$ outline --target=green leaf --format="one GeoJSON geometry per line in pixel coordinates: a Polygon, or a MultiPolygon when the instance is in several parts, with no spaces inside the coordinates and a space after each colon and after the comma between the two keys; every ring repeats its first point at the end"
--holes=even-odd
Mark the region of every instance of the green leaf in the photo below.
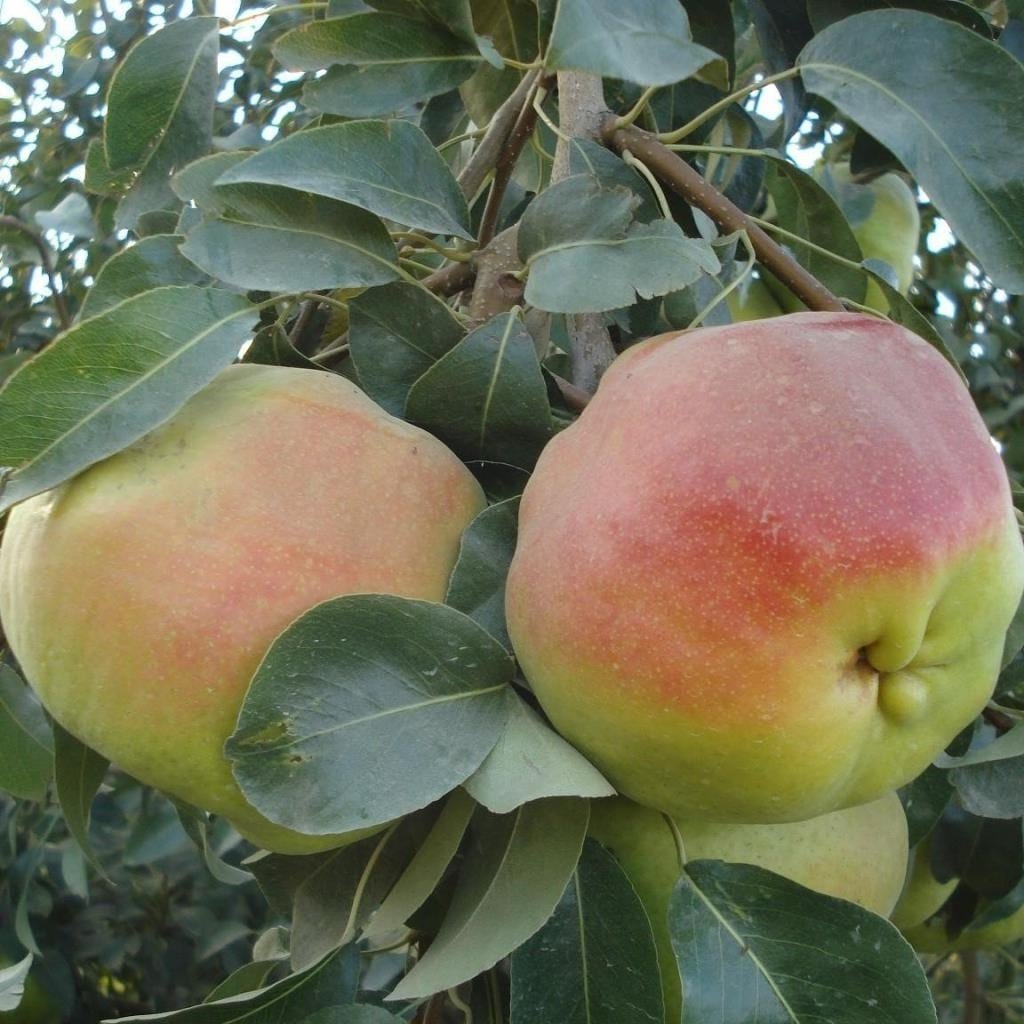
{"type": "Polygon", "coordinates": [[[448,306],[440,299],[420,287],[403,282],[370,289],[350,301],[349,308],[350,327],[349,331],[350,351],[363,389],[376,401],[394,415],[403,416],[409,390],[422,375],[463,337],[465,330],[448,306]]]}
{"type": "Polygon", "coordinates": [[[517,697],[503,733],[480,767],[464,784],[465,788],[478,802],[497,814],[506,813],[530,801],[548,797],[613,797],[616,791],[589,761],[541,719],[529,705],[517,697]]]}
{"type": "Polygon", "coordinates": [[[33,956],[30,952],[21,961],[6,967],[0,967],[0,1013],[6,1013],[17,1009],[23,997],[26,980],[33,961],[33,956]]]}
{"type": "Polygon", "coordinates": [[[226,206],[216,219],[204,220],[189,232],[181,251],[191,261],[218,279],[241,288],[284,292],[346,287],[367,287],[395,280],[398,276],[396,249],[381,220],[358,207],[279,187],[259,185],[226,185],[216,187],[226,206]]]}
{"type": "Polygon", "coordinates": [[[120,1018],[124,1022],[172,1022],[178,1024],[279,1024],[285,1022],[302,1021],[316,1013],[327,1010],[335,1016],[328,1018],[335,1024],[378,1024],[373,1017],[346,1016],[351,1010],[362,1009],[351,1005],[356,996],[354,980],[357,975],[353,970],[353,957],[358,968],[358,951],[350,948],[332,954],[307,970],[290,976],[264,989],[169,1012],[120,1018]]]}
{"type": "Polygon", "coordinates": [[[250,153],[243,151],[224,152],[205,156],[190,163],[175,174],[172,179],[171,186],[177,196],[185,202],[192,202],[205,214],[219,215],[227,208],[229,194],[220,192],[216,187],[216,181],[233,167],[249,158],[250,153]]]}
{"type": "Polygon", "coordinates": [[[406,417],[437,435],[465,459],[501,462],[526,469],[532,467],[552,431],[547,392],[532,338],[514,312],[498,315],[471,333],[437,361],[410,389],[406,405],[406,417]]]}
{"type": "Polygon", "coordinates": [[[389,13],[371,12],[307,23],[282,35],[272,48],[277,59],[289,70],[306,71],[329,67],[328,75],[306,84],[303,101],[316,110],[348,117],[363,117],[395,112],[410,104],[453,89],[468,78],[482,63],[479,51],[434,24],[389,13]]]}
{"type": "Polygon", "coordinates": [[[446,603],[470,616],[506,647],[510,647],[505,620],[505,582],[516,544],[519,498],[515,497],[492,505],[481,512],[463,532],[458,558],[449,581],[446,603]]]}
{"type": "Polygon", "coordinates": [[[213,988],[203,1002],[215,1002],[219,999],[225,999],[230,995],[243,995],[247,992],[251,992],[263,987],[275,967],[280,967],[282,961],[254,961],[249,964],[244,964],[236,971],[232,971],[220,984],[213,988]]]}
{"type": "MultiPolygon", "coordinates": [[[[523,63],[531,63],[537,57],[537,9],[532,0],[473,0],[473,18],[478,32],[489,39],[493,45],[502,55],[523,63]]],[[[501,104],[514,91],[522,77],[524,71],[509,66],[497,67],[483,63],[469,80],[460,87],[460,93],[467,110],[474,123],[482,125],[487,123],[501,104]]]]}
{"type": "Polygon", "coordinates": [[[518,239],[519,256],[525,260],[544,250],[568,246],[581,239],[597,239],[621,237],[627,232],[642,201],[632,188],[616,185],[605,186],[596,175],[588,172],[573,175],[548,188],[530,203],[522,219],[518,239]]]}
{"type": "Polygon", "coordinates": [[[246,351],[244,357],[245,362],[310,369],[321,369],[318,365],[304,355],[295,348],[280,323],[275,322],[259,329],[254,335],[252,343],[246,351]]]}
{"type": "Polygon", "coordinates": [[[102,782],[110,763],[107,759],[84,744],[54,721],[52,725],[54,745],[54,766],[57,797],[68,829],[90,863],[99,868],[89,837],[89,828],[92,802],[102,782]]]}
{"type": "Polygon", "coordinates": [[[170,149],[179,165],[203,153],[210,145],[216,84],[219,20],[213,17],[196,17],[174,22],[143,39],[133,47],[115,72],[109,88],[103,138],[108,169],[115,171],[123,168],[145,166],[159,150],[170,149]]]}
{"type": "Polygon", "coordinates": [[[80,309],[77,319],[81,321],[104,312],[126,299],[158,287],[199,283],[205,276],[197,267],[182,256],[178,248],[183,239],[176,235],[154,235],[141,240],[111,257],[101,268],[80,309]]]}
{"type": "MultiPolygon", "coordinates": [[[[845,216],[833,196],[807,173],[782,158],[768,157],[767,188],[776,206],[778,223],[781,227],[848,260],[859,263],[862,259],[861,249],[845,216]]],[[[787,238],[779,239],[809,271],[836,294],[863,303],[866,291],[866,273],[847,266],[787,238]]]]}
{"type": "Polygon", "coordinates": [[[540,1021],[556,1021],[562,1024],[663,1024],[665,1014],[657,956],[651,924],[631,883],[614,858],[592,839],[585,841],[580,861],[552,917],[534,936],[512,953],[511,964],[511,1024],[533,1024],[540,1021]]]}
{"type": "Polygon", "coordinates": [[[212,990],[204,1000],[204,1004],[233,996],[239,996],[263,988],[270,974],[281,962],[277,960],[255,960],[238,968],[212,990]]]}
{"type": "Polygon", "coordinates": [[[493,815],[481,809],[475,819],[468,850],[452,901],[437,936],[419,962],[394,989],[388,999],[419,998],[457,985],[493,966],[538,931],[557,906],[579,858],[589,817],[588,801],[572,799],[548,799],[527,804],[508,815],[493,815]]]}
{"type": "Polygon", "coordinates": [[[1002,668],[1007,667],[1024,647],[1024,599],[1022,599],[1008,628],[1002,658],[1002,668]]]}
{"type": "Polygon", "coordinates": [[[1024,723],[1018,723],[1011,730],[985,746],[975,748],[960,758],[942,754],[935,761],[937,767],[950,770],[950,780],[958,792],[961,804],[969,811],[983,817],[1005,819],[1024,816],[1024,723]]]}
{"type": "Polygon", "coordinates": [[[973,7],[961,0],[807,0],[808,15],[816,32],[820,32],[835,22],[869,10],[894,8],[911,9],[932,14],[958,22],[975,31],[991,37],[991,30],[983,15],[973,7]]]}
{"type": "Polygon", "coordinates": [[[524,300],[545,311],[566,313],[597,312],[631,306],[638,296],[649,298],[687,287],[705,274],[716,274],[721,268],[709,241],[688,238],[675,222],[660,219],[646,225],[632,221],[640,198],[619,185],[606,188],[591,174],[572,175],[548,189],[530,204],[521,220],[518,238],[519,255],[529,270],[524,300]]]}
{"type": "Polygon", "coordinates": [[[89,143],[85,156],[84,187],[89,193],[110,196],[120,195],[130,185],[132,178],[132,169],[124,168],[116,171],[111,170],[107,162],[102,138],[94,138],[89,143]]]}
{"type": "MultiPolygon", "coordinates": [[[[806,0],[747,0],[750,17],[760,52],[759,59],[768,74],[775,75],[792,68],[801,49],[812,38],[813,30],[806,13],[806,0]]],[[[781,147],[793,134],[803,121],[809,104],[802,82],[797,78],[784,78],[777,83],[783,107],[783,120],[772,133],[772,141],[781,147]]]]}
{"type": "Polygon", "coordinates": [[[695,41],[707,47],[723,59],[720,65],[704,69],[702,77],[723,92],[729,92],[735,73],[736,28],[732,14],[731,0],[688,0],[686,7],[692,35],[695,41]]]}
{"type": "Polygon", "coordinates": [[[188,836],[202,854],[205,863],[213,878],[226,885],[241,885],[252,881],[253,877],[249,872],[233,866],[222,859],[213,848],[210,839],[211,822],[208,813],[184,802],[175,800],[174,805],[178,813],[180,824],[188,836]]]}
{"type": "Polygon", "coordinates": [[[668,926],[684,983],[686,1024],[727,1024],[754,1019],[765,1024],[827,1021],[832,1024],[935,1024],[936,1017],[923,970],[912,948],[889,922],[852,903],[812,892],[785,878],[758,867],[714,861],[688,862],[671,898],[668,926]]]}
{"type": "Polygon", "coordinates": [[[907,817],[910,847],[914,846],[931,832],[953,795],[953,788],[950,782],[948,773],[930,765],[921,775],[898,792],[907,817]]]}
{"type": "Polygon", "coordinates": [[[54,773],[54,757],[51,730],[41,706],[31,690],[12,669],[0,663],[0,789],[20,798],[41,801],[45,798],[47,786],[54,773]]]}
{"type": "Polygon", "coordinates": [[[145,213],[173,208],[176,200],[169,184],[172,172],[210,149],[216,84],[219,21],[204,17],[176,21],[143,40],[127,54],[111,81],[104,133],[105,172],[93,173],[90,188],[97,178],[103,183],[116,184],[116,172],[131,169],[135,173],[116,211],[115,227],[131,230],[145,213]]]}
{"type": "Polygon", "coordinates": [[[595,178],[603,188],[608,189],[618,186],[625,188],[634,194],[639,201],[634,214],[637,219],[646,222],[658,219],[661,215],[657,201],[647,181],[636,170],[625,163],[622,158],[593,140],[584,138],[573,138],[569,150],[569,170],[571,175],[588,174],[595,178]]]}
{"type": "Polygon", "coordinates": [[[368,120],[309,129],[287,137],[230,168],[219,179],[219,184],[260,183],[304,191],[348,203],[403,225],[430,232],[472,238],[465,198],[449,169],[424,133],[410,122],[368,120]]]}
{"type": "Polygon", "coordinates": [[[293,969],[301,970],[315,963],[332,950],[351,942],[357,931],[380,903],[412,856],[409,841],[399,842],[393,827],[384,832],[323,855],[315,865],[308,865],[309,857],[294,858],[303,877],[294,894],[291,925],[291,960],[293,969]]]}
{"type": "Polygon", "coordinates": [[[426,901],[439,883],[456,853],[476,806],[474,802],[463,789],[456,789],[449,795],[440,814],[414,856],[374,914],[363,936],[372,942],[380,940],[402,927],[426,901]]]}
{"type": "MultiPolygon", "coordinates": [[[[140,225],[148,216],[166,214],[173,219],[175,209],[180,206],[171,188],[170,179],[176,165],[161,152],[157,152],[145,168],[134,177],[129,187],[118,203],[114,218],[114,229],[121,231],[133,231],[139,234],[145,234],[140,225]]],[[[171,233],[174,224],[160,227],[158,233],[171,233]]]]}
{"type": "Polygon", "coordinates": [[[95,237],[97,230],[88,201],[80,193],[72,192],[65,196],[53,209],[36,211],[33,217],[42,228],[70,234],[77,238],[88,239],[95,237]]]}
{"type": "Polygon", "coordinates": [[[806,88],[829,100],[891,150],[908,169],[951,226],[953,233],[968,246],[997,285],[1013,292],[1024,291],[1024,151],[1012,141],[1024,135],[1024,66],[999,46],[956,23],[912,10],[869,11],[836,23],[809,41],[798,61],[806,88]]]}
{"type": "Polygon", "coordinates": [[[140,806],[123,847],[123,861],[126,865],[137,866],[150,864],[187,848],[190,840],[182,825],[178,810],[172,802],[154,790],[140,790],[140,806]]]}
{"type": "Polygon", "coordinates": [[[0,354],[0,384],[7,380],[7,378],[25,362],[29,360],[34,353],[26,349],[19,349],[12,352],[0,354]]]}
{"type": "Polygon", "coordinates": [[[684,8],[675,0],[633,0],[627,5],[617,0],[559,0],[545,61],[549,69],[574,69],[646,85],[667,85],[690,77],[710,62],[721,59],[717,54],[693,42],[684,8]]]}
{"type": "Polygon", "coordinates": [[[270,820],[310,835],[340,833],[387,822],[424,806],[444,795],[472,773],[497,741],[507,716],[512,661],[502,647],[469,618],[446,606],[387,595],[351,595],[324,602],[302,616],[275,641],[256,672],[226,750],[236,778],[249,801],[270,820]]]}
{"type": "Polygon", "coordinates": [[[403,1024],[403,1020],[374,1005],[360,1005],[354,1004],[349,1006],[325,1008],[296,1024],[403,1024]]]}
{"type": "Polygon", "coordinates": [[[184,286],[160,288],[135,296],[75,326],[9,378],[0,393],[0,465],[14,468],[0,494],[0,512],[19,501],[57,485],[92,464],[120,450],[161,424],[235,358],[257,313],[243,298],[217,289],[184,286]]]}

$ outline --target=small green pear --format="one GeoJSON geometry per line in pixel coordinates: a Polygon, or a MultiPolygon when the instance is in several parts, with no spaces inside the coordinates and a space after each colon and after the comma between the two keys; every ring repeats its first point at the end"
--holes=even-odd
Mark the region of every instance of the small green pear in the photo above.
{"type": "MultiPolygon", "coordinates": [[[[906,875],[908,857],[907,822],[898,796],[891,793],[870,803],[799,822],[784,824],[728,824],[675,818],[687,860],[716,859],[759,866],[789,878],[810,889],[854,902],[885,917],[894,907],[906,875]]],[[[665,917],[670,897],[681,871],[675,839],[664,815],[620,797],[592,801],[590,834],[614,855],[630,879],[651,920],[662,976],[668,1022],[679,1021],[682,991],[665,917]]]]}

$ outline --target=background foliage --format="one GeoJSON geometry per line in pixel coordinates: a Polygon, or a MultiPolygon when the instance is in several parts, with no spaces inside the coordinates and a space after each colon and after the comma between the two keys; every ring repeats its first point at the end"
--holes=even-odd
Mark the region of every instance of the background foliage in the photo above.
{"type": "MultiPolygon", "coordinates": [[[[595,141],[576,141],[567,156],[575,178],[552,174],[558,104],[549,95],[521,148],[496,173],[503,187],[460,190],[476,141],[542,50],[552,67],[571,66],[603,74],[608,104],[623,114],[650,84],[661,86],[638,123],[649,130],[676,130],[735,87],[792,65],[805,45],[845,17],[894,6],[858,0],[712,0],[686,4],[693,39],[650,51],[618,25],[628,46],[604,48],[583,31],[592,18],[611,17],[612,3],[473,0],[472,4],[330,0],[327,15],[360,17],[413,60],[387,67],[364,59],[373,39],[346,35],[307,4],[246,21],[265,6],[242,2],[231,26],[198,20],[214,13],[201,4],[54,0],[0,25],[0,50],[6,69],[0,94],[0,382],[77,319],[95,316],[155,287],[197,288],[213,278],[236,292],[224,302],[240,316],[271,296],[248,360],[329,367],[358,380],[379,403],[432,430],[479,470],[495,505],[477,528],[481,554],[454,579],[448,602],[490,632],[491,656],[501,663],[500,568],[508,550],[515,496],[548,436],[573,417],[572,398],[552,376],[569,376],[565,317],[598,314],[618,350],[658,330],[687,325],[743,264],[734,239],[711,246],[703,218],[671,194],[668,219],[644,179],[595,141]],[[212,92],[193,89],[194,117],[136,106],[150,71],[133,46],[167,26],[196,35],[180,51],[210,64],[212,92]],[[456,272],[473,248],[516,222],[525,286],[499,263],[491,289],[446,305],[414,285],[436,271],[456,272]],[[501,365],[503,386],[483,443],[473,365],[501,365]],[[597,220],[613,239],[631,234],[637,255],[608,271],[585,252],[602,241],[597,220]],[[350,168],[374,159],[397,175],[391,193],[365,191],[350,168]],[[325,228],[321,279],[302,260],[307,242],[289,232],[313,223],[325,228]],[[414,357],[405,343],[411,324],[429,323],[430,352],[414,357]],[[387,131],[352,126],[352,119],[398,117],[387,131]],[[538,338],[561,348],[539,369],[538,338]],[[135,257],[99,269],[134,242],[135,257]],[[569,264],[558,244],[568,239],[579,246],[569,264]],[[120,68],[122,96],[110,86],[120,68]]],[[[287,857],[241,865],[251,849],[228,829],[111,771],[87,811],[103,762],[74,774],[58,750],[56,784],[49,784],[52,748],[39,739],[22,779],[0,778],[0,828],[0,954],[44,953],[34,971],[73,1024],[195,1005],[231,976],[223,995],[286,978],[291,965],[303,971],[351,935],[352,904],[330,902],[287,857]]],[[[850,231],[796,167],[846,160],[865,173],[900,166],[892,151],[831,102],[790,79],[779,84],[780,107],[768,91],[743,98],[687,135],[688,144],[772,150],[768,157],[695,151],[684,154],[743,211],[793,219],[800,233],[838,250],[850,231]]],[[[912,304],[957,360],[1015,479],[1024,479],[1024,381],[1020,299],[961,242],[924,191],[918,192],[922,226],[912,304]]],[[[569,911],[563,893],[583,833],[537,849],[566,872],[545,879],[502,859],[515,844],[497,816],[514,811],[517,835],[542,834],[553,807],[563,823],[604,781],[555,745],[549,761],[573,781],[562,791],[536,780],[527,798],[503,791],[494,768],[466,785],[480,806],[470,840],[481,864],[501,863],[538,893],[531,909],[498,902],[487,911],[527,937],[550,914],[555,929],[569,911]]],[[[943,819],[953,851],[976,847],[984,816],[1005,826],[988,844],[1003,871],[990,896],[1012,898],[1022,878],[1021,815],[1003,794],[1019,754],[992,777],[953,763],[918,783],[919,835],[932,826],[957,786],[968,822],[943,819]]],[[[465,980],[445,973],[461,958],[480,970],[461,994],[483,1021],[508,999],[524,1024],[534,996],[510,982],[504,949],[480,950],[480,931],[438,926],[453,886],[445,859],[415,918],[439,949],[401,993],[411,1000],[465,980]]],[[[911,66],[952,76],[996,102],[983,64],[929,65],[928,47],[952,26],[1015,62],[1024,57],[1024,10],[1018,0],[968,3],[900,4],[922,18],[911,66]]],[[[985,995],[991,1021],[1024,1020],[1024,979],[1012,950],[936,960],[928,967],[942,1020],[958,1020],[985,995]]],[[[381,952],[356,981],[350,945],[296,996],[295,1020],[311,1017],[332,991],[373,1004],[406,966],[403,953],[381,952]]],[[[379,880],[381,900],[424,835],[440,850],[459,845],[471,813],[453,804],[408,818],[379,880]]],[[[984,740],[1006,732],[1024,705],[1024,663],[1018,655],[1000,682],[1001,715],[978,727],[984,740]]],[[[1010,162],[1018,120],[997,139],[957,117],[937,129],[990,147],[988,160],[1010,162]]],[[[844,295],[864,299],[865,276],[796,247],[811,269],[844,295]]],[[[372,839],[323,864],[333,894],[361,872],[376,847],[372,839]]],[[[574,878],[627,901],[599,852],[588,845],[574,878]]],[[[518,700],[488,727],[541,735],[529,706],[518,700]]],[[[8,677],[0,701],[10,720],[31,721],[8,677]]],[[[537,945],[517,951],[522,979],[545,968],[537,945]]],[[[10,439],[33,395],[0,423],[10,439]]],[[[219,343],[229,360],[239,341],[229,330],[219,343]]],[[[641,21],[666,6],[636,4],[641,21]]],[[[1000,198],[1020,218],[1020,196],[1000,198]]],[[[722,303],[705,322],[729,319],[722,303]]]]}

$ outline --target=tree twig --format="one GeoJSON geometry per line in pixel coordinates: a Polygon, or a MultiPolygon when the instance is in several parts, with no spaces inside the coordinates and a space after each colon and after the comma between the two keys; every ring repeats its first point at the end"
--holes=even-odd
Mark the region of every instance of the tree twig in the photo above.
{"type": "Polygon", "coordinates": [[[978,971],[978,963],[977,952],[973,950],[966,950],[961,955],[961,961],[963,966],[964,984],[964,1003],[963,1024],[984,1024],[985,1016],[984,994],[978,971]]]}
{"type": "Polygon", "coordinates": [[[485,247],[478,251],[475,261],[476,277],[469,313],[471,320],[480,323],[509,310],[521,302],[525,286],[514,274],[520,267],[517,249],[518,223],[497,234],[485,247]]]}
{"type": "Polygon", "coordinates": [[[474,280],[477,272],[473,261],[454,263],[423,278],[418,284],[437,294],[447,296],[454,295],[470,286],[474,280]]]}
{"type": "Polygon", "coordinates": [[[746,231],[760,263],[775,276],[811,310],[841,312],[846,309],[837,297],[794,259],[738,207],[712,186],[693,168],[650,134],[633,126],[617,128],[615,115],[606,115],[602,133],[606,142],[619,152],[631,152],[645,163],[663,181],[690,204],[699,208],[726,232],[746,231]]]}
{"type": "MultiPolygon", "coordinates": [[[[478,236],[480,247],[486,246],[495,235],[501,203],[521,152],[534,131],[537,119],[537,112],[533,103],[534,88],[531,88],[501,149],[494,168],[494,175],[482,216],[478,236]]],[[[543,84],[543,79],[534,79],[534,87],[539,83],[543,84]]]]}
{"type": "MultiPolygon", "coordinates": [[[[572,384],[588,393],[593,393],[601,376],[616,356],[608,329],[600,313],[566,315],[566,325],[570,346],[572,384]]],[[[602,79],[598,76],[577,72],[559,72],[558,79],[560,131],[566,137],[600,138],[604,119],[607,115],[602,79]]],[[[570,174],[571,142],[559,136],[551,178],[554,184],[570,174]]]]}
{"type": "Polygon", "coordinates": [[[526,74],[512,93],[494,114],[481,141],[458,176],[458,183],[464,195],[470,200],[476,194],[490,172],[495,166],[509,136],[524,107],[529,106],[529,101],[540,73],[538,69],[526,74]]]}
{"type": "Polygon", "coordinates": [[[66,330],[71,326],[71,319],[51,257],[50,250],[43,236],[18,218],[10,215],[0,215],[0,227],[6,227],[17,231],[30,240],[39,253],[44,271],[50,284],[55,309],[61,329],[66,330]]]}
{"type": "Polygon", "coordinates": [[[304,302],[289,334],[289,343],[301,352],[300,344],[302,336],[316,312],[319,304],[317,300],[310,298],[304,302]]]}

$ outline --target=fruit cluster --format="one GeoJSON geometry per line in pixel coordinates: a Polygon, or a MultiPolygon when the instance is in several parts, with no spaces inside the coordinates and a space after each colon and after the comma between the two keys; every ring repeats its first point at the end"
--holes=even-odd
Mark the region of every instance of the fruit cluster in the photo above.
{"type": "MultiPolygon", "coordinates": [[[[620,355],[581,418],[548,444],[522,498],[518,545],[506,587],[511,643],[533,695],[556,729],[599,767],[622,795],[593,803],[590,832],[620,858],[657,925],[678,870],[674,824],[687,855],[756,863],[888,915],[904,885],[907,825],[894,790],[916,777],[986,705],[998,674],[1005,633],[1024,589],[1024,552],[1001,459],[955,370],[920,338],[889,322],[860,314],[798,314],[650,339],[620,355]]],[[[271,641],[308,608],[337,595],[372,592],[442,602],[463,531],[487,503],[475,477],[437,438],[384,412],[347,380],[325,372],[243,364],[227,370],[164,426],[68,482],[13,509],[0,549],[0,616],[12,650],[48,711],[69,731],[143,781],[231,820],[243,835],[269,850],[308,854],[362,835],[305,836],[266,819],[242,795],[223,752],[252,676],[271,641]]],[[[902,916],[908,928],[930,916],[931,906],[902,916]]]]}

